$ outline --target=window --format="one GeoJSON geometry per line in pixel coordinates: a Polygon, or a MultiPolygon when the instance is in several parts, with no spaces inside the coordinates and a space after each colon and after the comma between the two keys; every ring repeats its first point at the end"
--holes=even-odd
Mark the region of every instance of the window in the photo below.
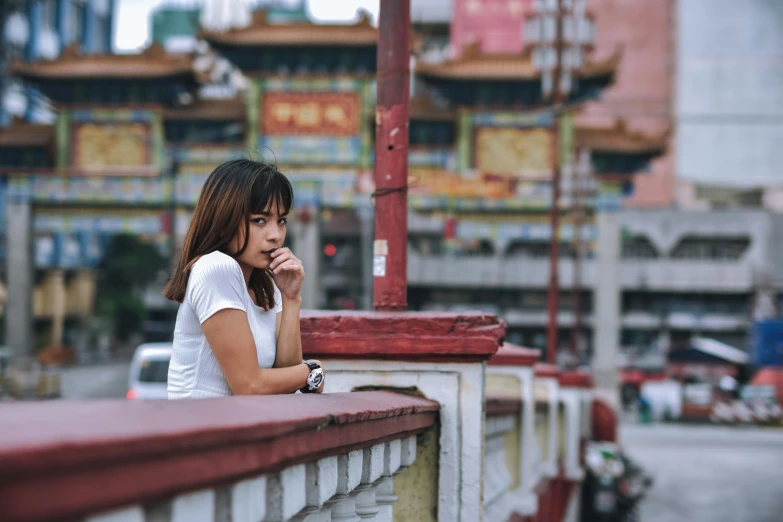
{"type": "Polygon", "coordinates": [[[682,239],[674,248],[671,253],[671,257],[677,259],[711,260],[715,261],[726,260],[737,260],[742,257],[750,245],[750,239],[746,237],[703,237],[689,236],[682,239]]]}
{"type": "Polygon", "coordinates": [[[68,14],[69,40],[71,42],[81,42],[83,29],[84,19],[86,11],[86,7],[83,0],[71,0],[71,2],[68,14]]]}
{"type": "Polygon", "coordinates": [[[648,238],[640,236],[635,236],[623,240],[622,245],[622,258],[627,259],[654,259],[659,257],[658,253],[655,247],[648,238]]]}
{"type": "Polygon", "coordinates": [[[41,27],[46,28],[52,30],[56,30],[56,4],[55,0],[44,0],[41,4],[41,27]]]}
{"type": "Polygon", "coordinates": [[[169,360],[146,360],[141,363],[139,375],[139,382],[144,383],[166,383],[167,379],[169,364],[169,360]]]}

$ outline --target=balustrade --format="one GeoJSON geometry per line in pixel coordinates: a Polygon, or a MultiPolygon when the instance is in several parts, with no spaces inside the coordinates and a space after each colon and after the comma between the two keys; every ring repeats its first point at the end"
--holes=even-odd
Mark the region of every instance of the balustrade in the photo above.
{"type": "Polygon", "coordinates": [[[7,522],[39,522],[83,519],[92,522],[252,522],[391,521],[395,500],[393,478],[415,462],[417,435],[436,425],[439,405],[427,399],[380,391],[346,394],[243,397],[182,402],[177,401],[11,404],[2,407],[6,428],[0,435],[0,520],[7,522]]]}

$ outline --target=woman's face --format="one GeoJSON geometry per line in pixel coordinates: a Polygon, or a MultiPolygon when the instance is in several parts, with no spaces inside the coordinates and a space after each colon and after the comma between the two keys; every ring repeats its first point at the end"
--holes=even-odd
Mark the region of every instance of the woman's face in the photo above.
{"type": "MultiPolygon", "coordinates": [[[[239,263],[249,268],[267,269],[272,261],[271,255],[274,250],[283,246],[286,235],[287,213],[281,214],[277,205],[269,205],[264,213],[250,215],[249,237],[246,249],[242,254],[236,258],[239,263]]],[[[238,251],[244,243],[245,224],[241,223],[235,237],[228,246],[232,254],[238,251]]]]}

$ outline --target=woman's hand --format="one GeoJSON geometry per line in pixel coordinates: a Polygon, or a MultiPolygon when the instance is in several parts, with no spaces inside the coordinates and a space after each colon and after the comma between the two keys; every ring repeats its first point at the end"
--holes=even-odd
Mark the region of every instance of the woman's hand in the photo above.
{"type": "Polygon", "coordinates": [[[289,248],[279,248],[272,253],[273,260],[270,265],[275,283],[280,291],[284,299],[293,300],[299,298],[301,288],[305,275],[302,263],[297,257],[295,257],[289,248]]]}

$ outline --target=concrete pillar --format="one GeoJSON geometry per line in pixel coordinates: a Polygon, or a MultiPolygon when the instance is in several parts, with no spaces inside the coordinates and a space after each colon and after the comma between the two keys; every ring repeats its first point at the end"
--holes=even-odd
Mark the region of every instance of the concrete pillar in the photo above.
{"type": "Polygon", "coordinates": [[[594,298],[594,317],[595,317],[592,370],[596,386],[596,393],[615,407],[619,406],[618,382],[616,360],[619,348],[621,283],[620,274],[621,266],[620,262],[621,240],[619,214],[612,212],[599,212],[596,218],[598,233],[596,253],[596,285],[593,292],[594,298]]]}
{"type": "Polygon", "coordinates": [[[320,236],[320,220],[317,210],[309,209],[305,211],[299,211],[300,217],[297,218],[292,245],[292,251],[302,261],[306,275],[301,291],[303,308],[315,309],[319,308],[321,299],[320,270],[321,243],[320,236]]]}
{"type": "Polygon", "coordinates": [[[66,314],[66,295],[64,270],[60,269],[55,269],[49,273],[47,285],[50,289],[50,294],[52,301],[52,326],[50,344],[54,346],[58,346],[62,344],[63,340],[64,326],[66,314]]]}
{"type": "Polygon", "coordinates": [[[362,294],[361,309],[366,310],[373,310],[374,277],[372,272],[373,260],[374,220],[374,211],[372,207],[363,207],[356,210],[360,221],[361,239],[360,251],[362,271],[362,294]]]}
{"type": "Polygon", "coordinates": [[[20,357],[32,356],[34,347],[33,343],[32,318],[33,279],[34,273],[32,249],[31,224],[32,216],[30,203],[26,201],[19,202],[8,201],[7,208],[6,250],[7,254],[6,267],[6,275],[8,294],[5,316],[6,322],[6,333],[5,344],[11,348],[15,356],[20,357]]]}

